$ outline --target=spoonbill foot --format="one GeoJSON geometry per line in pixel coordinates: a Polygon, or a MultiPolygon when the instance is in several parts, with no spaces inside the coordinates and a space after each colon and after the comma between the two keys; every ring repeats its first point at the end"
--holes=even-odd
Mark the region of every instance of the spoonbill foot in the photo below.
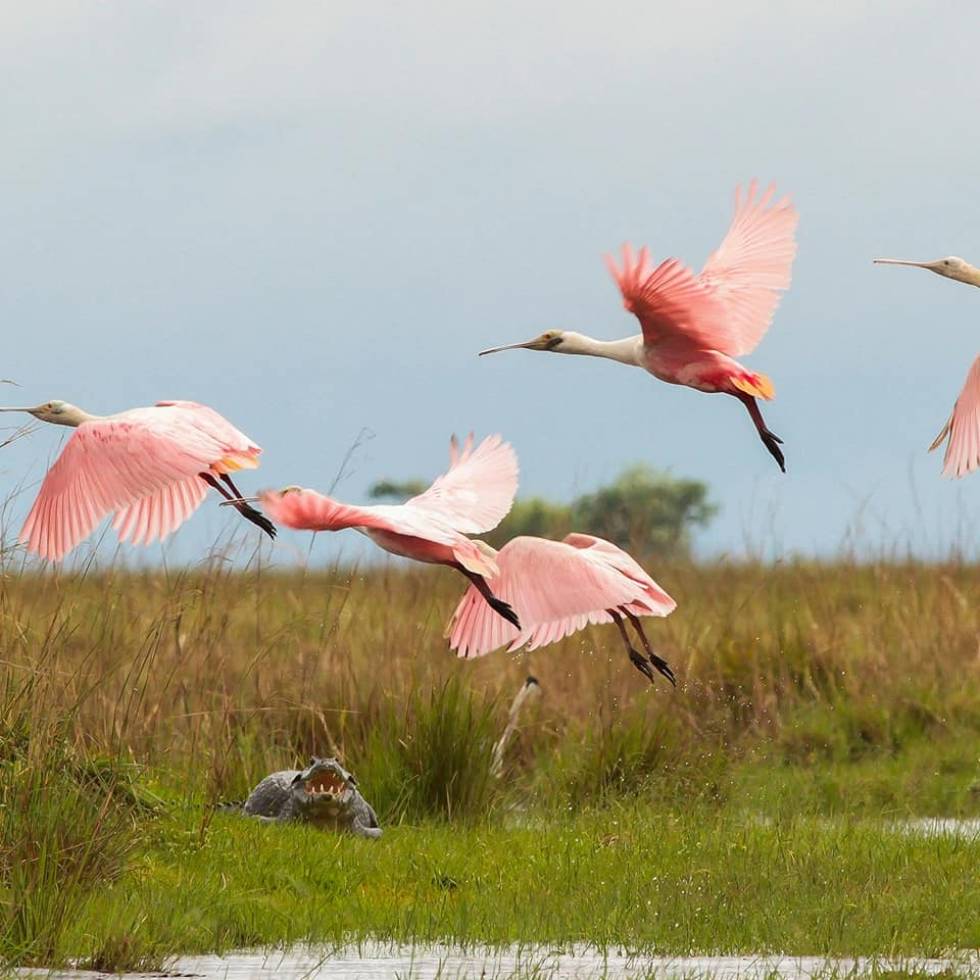
{"type": "Polygon", "coordinates": [[[654,666],[659,673],[668,679],[671,684],[676,688],[676,678],[668,662],[654,653],[650,652],[648,655],[650,663],[654,666]]]}
{"type": "Polygon", "coordinates": [[[654,675],[651,666],[647,659],[632,647],[628,647],[628,652],[630,660],[635,667],[649,680],[651,684],[655,684],[654,675]]]}
{"type": "Polygon", "coordinates": [[[235,505],[240,514],[267,534],[271,539],[275,539],[277,532],[277,528],[266,516],[256,509],[247,504],[235,505]]]}

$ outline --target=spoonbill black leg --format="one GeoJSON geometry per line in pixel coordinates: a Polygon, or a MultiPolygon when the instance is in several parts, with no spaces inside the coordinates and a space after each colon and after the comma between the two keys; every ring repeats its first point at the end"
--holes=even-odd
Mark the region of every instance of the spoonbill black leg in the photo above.
{"type": "Polygon", "coordinates": [[[263,514],[240,499],[241,495],[228,476],[223,475],[223,479],[231,486],[233,493],[225,489],[214,477],[211,473],[201,472],[200,476],[203,480],[219,492],[246,519],[260,528],[271,538],[275,538],[277,530],[274,524],[263,514]]]}

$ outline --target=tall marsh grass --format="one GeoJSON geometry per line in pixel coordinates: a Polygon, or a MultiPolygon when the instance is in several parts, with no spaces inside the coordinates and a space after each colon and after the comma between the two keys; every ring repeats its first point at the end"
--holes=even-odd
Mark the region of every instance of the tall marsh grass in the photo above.
{"type": "MultiPolygon", "coordinates": [[[[736,787],[732,767],[749,758],[792,772],[818,765],[853,765],[894,758],[921,745],[980,743],[980,566],[902,563],[669,564],[656,569],[657,578],[680,602],[676,614],[647,628],[652,641],[678,674],[678,689],[650,685],[630,666],[614,629],[595,628],[533,654],[458,661],[447,651],[441,633],[462,585],[444,570],[390,566],[361,571],[232,571],[218,562],[197,570],[137,571],[116,567],[79,574],[39,573],[15,568],[7,559],[0,587],[0,957],[13,962],[57,961],[61,928],[92,889],[111,887],[162,813],[191,807],[204,840],[214,800],[243,797],[262,776],[316,754],[339,754],[387,823],[507,820],[515,807],[547,813],[594,807],[644,794],[664,805],[723,804],[736,787]],[[543,687],[509,747],[503,780],[492,775],[492,747],[505,722],[507,706],[530,668],[543,687]]],[[[93,963],[127,965],[126,944],[93,952],[93,963]]]]}

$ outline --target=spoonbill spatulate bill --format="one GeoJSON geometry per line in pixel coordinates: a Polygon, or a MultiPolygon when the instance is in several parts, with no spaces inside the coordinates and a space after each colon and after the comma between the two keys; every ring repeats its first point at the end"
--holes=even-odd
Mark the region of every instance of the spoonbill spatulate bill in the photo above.
{"type": "Polygon", "coordinates": [[[906,266],[925,269],[941,276],[975,286],[980,287],[980,270],[956,255],[930,261],[921,261],[887,258],[874,259],[874,264],[906,266]]]}
{"type": "Polygon", "coordinates": [[[774,387],[768,376],[744,367],[735,358],[753,351],[769,327],[781,293],[789,286],[796,249],[795,234],[799,215],[786,198],[775,201],[773,186],[760,195],[754,180],[743,198],[740,188],[736,190],[734,217],[724,239],[697,274],[674,257],[652,267],[646,246],[635,255],[630,245],[623,246],[621,267],[609,256],[608,267],[621,292],[624,306],[639,319],[642,334],[615,341],[604,341],[570,331],[550,330],[529,341],[486,349],[480,355],[517,348],[606,358],[644,369],[662,381],[710,393],[726,393],[744,404],[764,445],[784,472],[786,467],[780,439],[767,429],[756,400],[774,398],[774,387]]]}
{"type": "Polygon", "coordinates": [[[677,607],[675,602],[630,555],[607,540],[575,532],[559,542],[531,536],[517,536],[496,553],[484,545],[499,569],[487,582],[494,594],[511,605],[520,617],[520,629],[488,614],[479,592],[472,587],[464,594],[446,630],[451,647],[461,658],[480,657],[507,644],[510,652],[526,646],[529,651],[561,640],[591,624],[615,622],[632,664],[653,683],[655,669],[675,685],[675,675],[666,661],[654,652],[642,627],[640,616],[667,616],[677,607]],[[633,627],[646,654],[635,650],[626,626],[627,622],[633,627]]]}
{"type": "Polygon", "coordinates": [[[264,492],[258,498],[272,519],[290,528],[315,531],[337,531],[355,528],[388,553],[422,562],[450,566],[465,575],[486,604],[508,623],[518,627],[520,621],[511,606],[492,593],[487,581],[499,571],[488,547],[465,536],[490,531],[509,513],[517,487],[518,467],[516,455],[511,446],[496,435],[484,439],[474,450],[471,435],[461,449],[453,437],[450,446],[450,468],[423,493],[399,505],[348,505],[312,490],[294,487],[264,492]]]}
{"type": "Polygon", "coordinates": [[[188,401],[168,401],[107,416],[94,416],[67,402],[54,400],[33,407],[0,409],[28,413],[39,420],[76,429],[47,473],[19,537],[31,551],[48,560],[59,561],[91,533],[102,519],[112,513],[112,525],[121,540],[143,545],[166,537],[194,513],[211,487],[236,506],[241,515],[274,538],[277,529],[262,513],[244,503],[229,473],[257,467],[261,448],[212,408],[188,401]]]}

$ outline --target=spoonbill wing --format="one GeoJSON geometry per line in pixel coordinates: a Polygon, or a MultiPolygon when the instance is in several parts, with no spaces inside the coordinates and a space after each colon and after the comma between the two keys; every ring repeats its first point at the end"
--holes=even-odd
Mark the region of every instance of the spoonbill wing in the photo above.
{"type": "Polygon", "coordinates": [[[929,449],[935,449],[948,437],[944,458],[943,476],[961,477],[980,467],[980,355],[973,363],[949,420],[929,449]]]}
{"type": "Polygon", "coordinates": [[[156,404],[157,409],[175,409],[182,422],[199,429],[222,444],[226,451],[226,457],[221,461],[222,468],[233,471],[240,469],[252,469],[258,467],[258,457],[261,453],[261,448],[223,416],[211,407],[190,401],[161,401],[156,404]]]}
{"type": "Polygon", "coordinates": [[[129,541],[135,545],[145,544],[164,539],[192,515],[205,499],[208,489],[204,481],[196,474],[187,480],[172,483],[149,495],[141,498],[134,503],[116,511],[112,524],[121,542],[129,541]]]}
{"type": "Polygon", "coordinates": [[[716,348],[731,356],[747,354],[755,348],[769,327],[781,293],[790,286],[792,265],[797,251],[795,235],[799,215],[786,197],[772,204],[776,189],[772,186],[757,197],[757,183],[753,180],[744,199],[740,187],[736,189],[735,210],[732,222],[720,246],[709,257],[699,277],[700,282],[710,289],[726,310],[729,339],[726,346],[716,348]]]}
{"type": "Polygon", "coordinates": [[[150,414],[154,409],[138,409],[106,419],[86,422],[77,428],[45,478],[19,537],[30,550],[49,560],[58,561],[87,536],[103,518],[114,511],[120,511],[128,533],[148,542],[171,530],[198,507],[204,496],[187,491],[187,483],[223,457],[226,447],[205,432],[183,424],[179,418],[162,418],[150,414]]]}
{"type": "Polygon", "coordinates": [[[650,272],[648,250],[644,246],[635,257],[631,245],[623,245],[621,270],[610,256],[606,257],[607,265],[622,294],[624,307],[639,319],[645,345],[651,346],[679,341],[697,348],[719,349],[719,341],[727,343],[732,340],[726,331],[724,309],[712,293],[687,266],[675,258],[668,258],[650,272]]]}
{"type": "Polygon", "coordinates": [[[499,575],[487,580],[494,595],[515,607],[524,629],[520,631],[491,612],[487,615],[480,606],[486,606],[476,589],[470,586],[457,607],[447,629],[451,648],[461,657],[479,657],[507,643],[513,651],[527,643],[531,649],[553,643],[591,624],[612,621],[607,609],[625,606],[639,615],[667,615],[675,606],[673,600],[626,554],[608,542],[585,535],[571,535],[562,543],[534,537],[516,537],[497,554],[499,575]],[[604,547],[591,549],[596,542],[604,547]]]}
{"type": "Polygon", "coordinates": [[[216,431],[220,431],[226,440],[231,441],[237,439],[247,442],[251,441],[217,411],[207,405],[187,400],[164,400],[156,402],[156,408],[177,408],[188,415],[195,417],[203,423],[216,431]]]}
{"type": "Polygon", "coordinates": [[[637,584],[643,590],[643,596],[626,607],[638,615],[668,616],[676,607],[676,602],[627,552],[606,540],[595,536],[581,533],[572,533],[563,538],[563,543],[578,549],[582,558],[612,569],[637,584]]]}
{"type": "Polygon", "coordinates": [[[511,509],[518,482],[518,461],[513,448],[498,435],[487,436],[474,450],[472,433],[460,447],[454,435],[450,444],[450,469],[438,477],[426,491],[406,502],[406,506],[439,516],[460,532],[471,534],[483,533],[496,527],[511,509]]]}
{"type": "Polygon", "coordinates": [[[691,347],[717,350],[733,357],[752,351],[768,328],[781,291],[788,287],[796,246],[794,236],[798,215],[785,198],[771,206],[773,188],[757,198],[757,185],[753,181],[744,202],[737,188],[735,214],[730,228],[718,249],[711,255],[699,276],[674,257],[649,270],[649,251],[643,247],[635,257],[629,244],[623,247],[621,268],[608,256],[606,262],[621,291],[625,308],[635,314],[640,322],[646,346],[680,342],[691,347]]]}

